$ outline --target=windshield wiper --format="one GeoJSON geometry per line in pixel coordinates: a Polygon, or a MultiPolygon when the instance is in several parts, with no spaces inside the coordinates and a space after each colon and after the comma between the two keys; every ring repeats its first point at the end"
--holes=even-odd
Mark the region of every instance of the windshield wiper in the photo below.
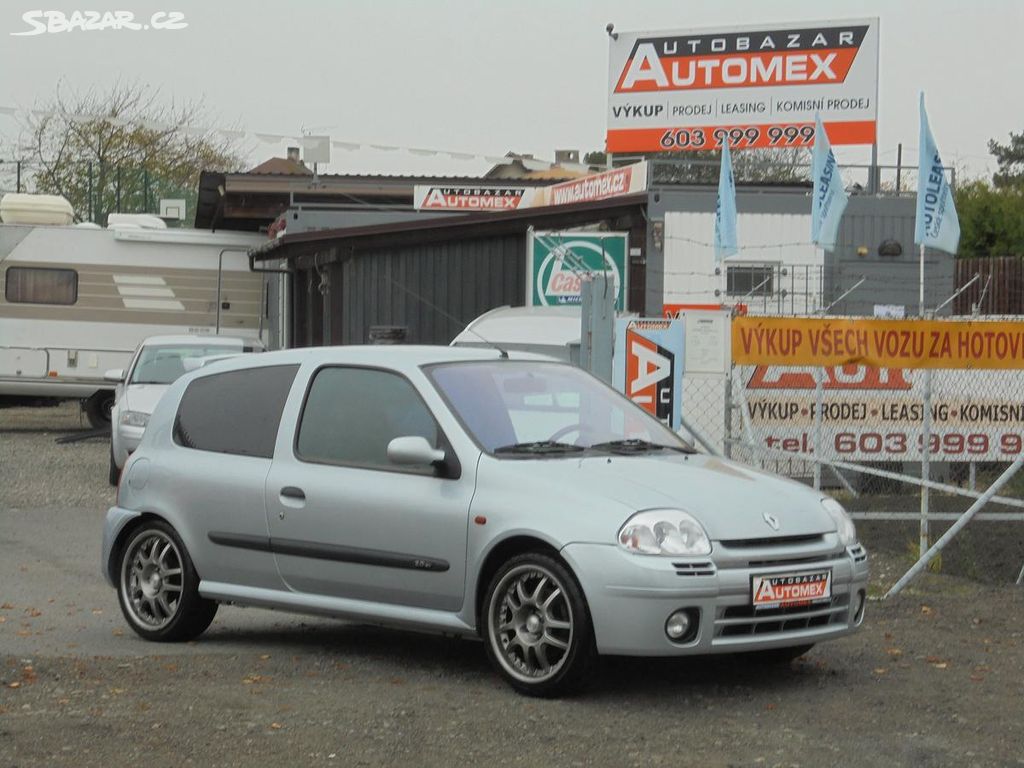
{"type": "Polygon", "coordinates": [[[542,441],[524,442],[512,444],[495,448],[493,452],[497,454],[519,453],[530,454],[543,454],[576,453],[584,451],[583,447],[567,443],[547,440],[542,441]]]}
{"type": "Polygon", "coordinates": [[[649,451],[672,450],[687,453],[695,452],[682,446],[671,446],[634,438],[632,439],[621,439],[592,444],[588,448],[596,450],[605,450],[615,453],[639,453],[649,451]]]}

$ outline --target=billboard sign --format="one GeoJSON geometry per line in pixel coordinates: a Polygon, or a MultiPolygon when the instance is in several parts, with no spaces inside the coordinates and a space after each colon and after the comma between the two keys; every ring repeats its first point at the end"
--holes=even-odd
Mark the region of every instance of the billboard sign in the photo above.
{"type": "Polygon", "coordinates": [[[581,301],[581,274],[587,272],[610,271],[616,288],[615,310],[624,311],[627,286],[627,233],[569,232],[531,232],[527,241],[527,286],[526,305],[531,306],[548,306],[579,305],[581,301]]]}
{"type": "MultiPolygon", "coordinates": [[[[814,368],[759,365],[741,369],[751,426],[758,443],[777,450],[819,454],[826,459],[850,461],[918,461],[923,453],[924,371],[852,365],[824,368],[821,451],[814,445],[816,400],[814,368]]],[[[943,371],[932,383],[929,449],[932,461],[1013,461],[1024,451],[1024,405],[1011,394],[1019,389],[1018,371],[943,371]]]]}
{"type": "Polygon", "coordinates": [[[726,140],[732,148],[809,146],[813,143],[815,112],[820,113],[832,145],[876,143],[879,24],[877,18],[854,20],[797,24],[772,24],[675,31],[618,33],[610,38],[606,149],[613,153],[707,150],[720,148],[726,140]]]}
{"type": "Polygon", "coordinates": [[[635,403],[675,431],[681,429],[682,385],[682,368],[684,360],[684,321],[676,319],[624,319],[617,320],[613,379],[620,390],[635,403]]]}

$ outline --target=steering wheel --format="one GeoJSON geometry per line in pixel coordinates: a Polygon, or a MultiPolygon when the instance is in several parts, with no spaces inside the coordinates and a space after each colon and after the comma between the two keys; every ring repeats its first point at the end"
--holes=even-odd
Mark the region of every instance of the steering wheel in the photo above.
{"type": "Polygon", "coordinates": [[[566,435],[570,434],[575,431],[579,432],[581,437],[585,434],[592,431],[580,423],[576,424],[570,424],[559,429],[547,439],[548,441],[555,442],[566,435]]]}

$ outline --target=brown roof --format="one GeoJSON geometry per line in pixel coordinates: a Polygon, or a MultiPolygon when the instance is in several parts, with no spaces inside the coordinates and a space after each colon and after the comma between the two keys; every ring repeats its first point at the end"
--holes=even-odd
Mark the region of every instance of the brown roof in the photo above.
{"type": "Polygon", "coordinates": [[[297,162],[286,158],[274,157],[265,161],[249,171],[248,174],[265,175],[312,175],[312,171],[304,166],[301,162],[297,162]]]}

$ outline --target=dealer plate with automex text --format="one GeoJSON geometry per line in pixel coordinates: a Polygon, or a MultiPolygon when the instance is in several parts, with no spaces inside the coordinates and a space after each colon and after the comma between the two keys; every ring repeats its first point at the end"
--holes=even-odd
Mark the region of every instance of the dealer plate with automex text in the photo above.
{"type": "Polygon", "coordinates": [[[752,602],[755,609],[781,608],[805,605],[826,601],[831,598],[831,583],[832,573],[831,568],[812,572],[759,575],[752,576],[752,602]]]}

